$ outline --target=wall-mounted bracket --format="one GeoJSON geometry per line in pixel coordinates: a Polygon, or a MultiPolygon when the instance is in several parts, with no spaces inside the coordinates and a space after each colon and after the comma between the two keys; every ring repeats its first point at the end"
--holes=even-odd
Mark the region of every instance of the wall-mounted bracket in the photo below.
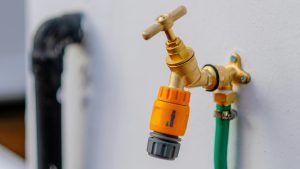
{"type": "Polygon", "coordinates": [[[230,56],[230,61],[226,68],[231,68],[235,69],[236,75],[233,76],[233,81],[231,81],[235,84],[246,84],[250,82],[251,78],[250,74],[248,72],[244,71],[241,65],[241,58],[239,54],[235,52],[230,56]]]}

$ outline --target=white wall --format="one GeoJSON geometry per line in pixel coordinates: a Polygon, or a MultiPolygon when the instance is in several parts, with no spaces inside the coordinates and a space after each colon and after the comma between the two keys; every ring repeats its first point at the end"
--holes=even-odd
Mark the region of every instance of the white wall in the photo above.
{"type": "Polygon", "coordinates": [[[25,66],[25,57],[24,53],[25,49],[25,15],[25,4],[24,0],[0,0],[0,21],[1,25],[0,32],[0,76],[1,80],[0,85],[0,101],[9,101],[19,99],[23,99],[25,94],[25,72],[24,74],[25,66]]]}
{"type": "MultiPolygon", "coordinates": [[[[155,18],[162,12],[166,12],[182,4],[186,5],[188,9],[188,14],[175,24],[175,33],[181,37],[186,44],[194,48],[198,61],[201,66],[207,63],[218,64],[227,63],[231,52],[237,50],[241,53],[244,68],[252,74],[252,80],[250,84],[241,88],[238,102],[235,106],[239,112],[239,118],[232,122],[230,134],[229,158],[230,168],[243,169],[263,168],[261,169],[297,169],[300,158],[299,133],[300,123],[299,112],[297,107],[300,102],[299,74],[300,50],[300,2],[296,0],[241,1],[237,0],[219,1],[194,1],[164,0],[140,1],[104,0],[100,1],[92,0],[68,0],[64,1],[56,0],[29,0],[27,6],[28,32],[27,41],[31,40],[34,32],[38,26],[46,18],[77,9],[84,11],[86,16],[86,45],[91,59],[91,63],[93,91],[89,99],[88,124],[88,138],[87,168],[119,169],[140,168],[158,169],[193,168],[213,168],[214,119],[212,115],[214,110],[213,96],[202,89],[192,89],[191,112],[187,134],[183,138],[182,144],[179,156],[175,161],[165,161],[148,157],[146,150],[146,144],[149,133],[148,125],[153,102],[156,96],[159,85],[167,85],[169,72],[164,62],[166,53],[164,47],[165,37],[161,34],[147,42],[142,39],[141,32],[148,26],[153,23],[155,18]]],[[[32,122],[33,116],[29,109],[27,124],[32,122]]],[[[34,103],[29,100],[30,108],[34,103]]]]}

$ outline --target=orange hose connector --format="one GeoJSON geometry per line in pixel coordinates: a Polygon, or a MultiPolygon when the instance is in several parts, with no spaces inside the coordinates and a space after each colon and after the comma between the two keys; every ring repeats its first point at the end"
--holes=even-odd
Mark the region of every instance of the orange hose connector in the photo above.
{"type": "Polygon", "coordinates": [[[172,88],[161,86],[159,90],[157,99],[154,104],[150,124],[150,128],[151,130],[165,134],[176,136],[183,136],[185,133],[188,121],[189,115],[189,105],[190,97],[191,93],[189,91],[185,91],[180,89],[172,88]]]}

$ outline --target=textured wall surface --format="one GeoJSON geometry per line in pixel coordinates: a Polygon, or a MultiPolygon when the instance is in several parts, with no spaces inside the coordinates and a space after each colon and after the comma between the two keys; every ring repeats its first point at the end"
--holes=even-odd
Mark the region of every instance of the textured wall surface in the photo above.
{"type": "MultiPolygon", "coordinates": [[[[179,157],[174,161],[166,161],[150,158],[146,152],[146,143],[149,132],[148,127],[152,105],[160,85],[168,85],[169,71],[164,62],[166,53],[164,47],[165,36],[161,34],[148,41],[142,39],[141,32],[152,23],[159,14],[170,10],[182,4],[186,5],[188,9],[188,14],[175,24],[175,33],[181,37],[187,45],[194,48],[199,65],[203,65],[207,63],[218,64],[228,63],[231,51],[238,51],[241,55],[244,68],[252,74],[252,80],[250,84],[240,88],[239,101],[234,107],[239,111],[239,118],[232,122],[230,134],[229,157],[229,168],[242,169],[297,169],[300,158],[299,134],[300,122],[298,107],[299,102],[300,63],[300,1],[293,0],[240,1],[236,0],[220,1],[194,1],[164,0],[140,1],[104,0],[100,1],[92,0],[29,0],[27,7],[27,42],[31,42],[33,34],[38,26],[44,19],[70,11],[79,10],[84,11],[86,18],[86,45],[91,61],[91,75],[92,91],[89,97],[87,137],[88,147],[86,155],[86,168],[120,169],[139,168],[152,169],[213,168],[213,150],[215,121],[213,117],[214,105],[211,93],[207,93],[202,89],[192,89],[191,108],[191,114],[187,132],[183,139],[179,157]]],[[[34,119],[32,110],[33,102],[31,90],[32,81],[28,80],[28,94],[29,102],[27,123],[31,124],[34,119]]],[[[34,138],[33,125],[27,130],[31,135],[27,138],[31,145],[28,154],[33,153],[34,138]]],[[[31,157],[30,162],[34,161],[31,157]]]]}

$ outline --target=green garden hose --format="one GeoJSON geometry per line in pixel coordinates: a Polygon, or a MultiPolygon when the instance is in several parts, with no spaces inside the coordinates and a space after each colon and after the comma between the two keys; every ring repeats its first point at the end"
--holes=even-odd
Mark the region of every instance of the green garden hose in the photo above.
{"type": "MultiPolygon", "coordinates": [[[[218,118],[216,118],[216,125],[215,136],[214,155],[214,163],[215,169],[227,169],[227,152],[228,140],[229,130],[230,120],[226,119],[218,118]]],[[[222,106],[217,104],[216,107],[217,111],[221,112],[226,111],[230,111],[231,107],[232,106],[222,106]]]]}

